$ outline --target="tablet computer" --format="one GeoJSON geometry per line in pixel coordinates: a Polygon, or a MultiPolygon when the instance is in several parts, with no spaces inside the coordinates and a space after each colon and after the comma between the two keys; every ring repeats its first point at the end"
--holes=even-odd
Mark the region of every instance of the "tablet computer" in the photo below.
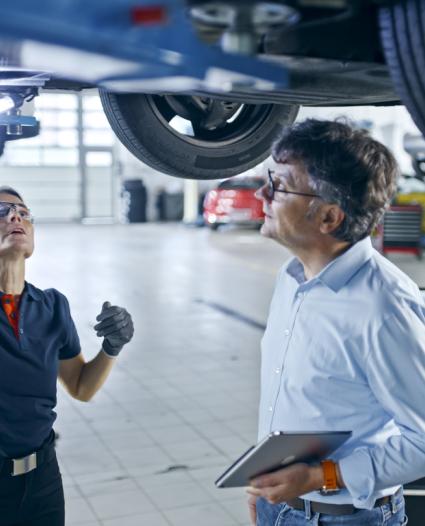
{"type": "Polygon", "coordinates": [[[255,446],[251,447],[222,474],[215,482],[216,486],[222,488],[248,486],[251,479],[259,475],[272,472],[298,462],[315,463],[324,459],[344,443],[351,435],[351,431],[325,432],[286,432],[276,431],[271,433],[255,446]]]}

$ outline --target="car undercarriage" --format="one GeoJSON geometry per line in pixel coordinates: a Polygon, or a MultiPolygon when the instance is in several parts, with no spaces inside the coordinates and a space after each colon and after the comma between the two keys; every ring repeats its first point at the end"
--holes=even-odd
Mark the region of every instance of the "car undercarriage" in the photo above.
{"type": "Polygon", "coordinates": [[[21,104],[47,89],[74,89],[98,88],[106,115],[117,137],[138,158],[155,169],[179,177],[206,179],[229,177],[255,166],[268,156],[271,142],[282,126],[292,123],[300,106],[394,105],[404,103],[421,130],[425,130],[422,99],[421,61],[425,61],[420,21],[422,0],[407,0],[391,3],[354,0],[300,0],[267,2],[245,1],[224,2],[168,0],[153,6],[146,2],[133,3],[127,0],[93,0],[90,4],[47,0],[39,6],[28,0],[4,1],[0,8],[0,142],[33,136],[38,132],[39,123],[32,117],[20,115],[21,104]],[[175,125],[176,116],[184,122],[184,127],[175,125]]]}

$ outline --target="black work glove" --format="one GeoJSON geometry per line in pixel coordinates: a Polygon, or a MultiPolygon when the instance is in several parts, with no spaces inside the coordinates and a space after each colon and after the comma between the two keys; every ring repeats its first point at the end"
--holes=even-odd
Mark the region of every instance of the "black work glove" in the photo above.
{"type": "Polygon", "coordinates": [[[130,341],[134,333],[134,329],[132,319],[129,313],[123,308],[116,306],[111,306],[110,302],[105,302],[102,307],[102,311],[96,318],[99,323],[94,327],[99,337],[104,337],[102,348],[105,353],[113,357],[117,356],[125,344],[130,341]]]}

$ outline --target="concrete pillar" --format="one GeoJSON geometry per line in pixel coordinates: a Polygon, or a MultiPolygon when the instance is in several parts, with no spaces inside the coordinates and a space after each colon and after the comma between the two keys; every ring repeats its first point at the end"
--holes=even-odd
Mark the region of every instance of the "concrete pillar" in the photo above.
{"type": "Polygon", "coordinates": [[[192,223],[196,222],[198,215],[199,188],[199,182],[196,180],[184,180],[184,212],[183,223],[192,223]]]}

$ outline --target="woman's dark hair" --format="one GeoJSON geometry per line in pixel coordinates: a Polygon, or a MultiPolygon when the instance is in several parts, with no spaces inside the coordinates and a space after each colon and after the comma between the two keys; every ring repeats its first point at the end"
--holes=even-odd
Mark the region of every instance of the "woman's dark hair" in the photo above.
{"type": "Polygon", "coordinates": [[[22,202],[23,200],[23,199],[21,195],[13,188],[9,186],[0,186],[0,193],[8,194],[19,198],[22,202]]]}
{"type": "MultiPolygon", "coordinates": [[[[272,155],[275,161],[283,163],[291,161],[301,162],[308,174],[312,191],[320,195],[325,202],[337,204],[346,213],[342,223],[332,234],[335,238],[350,242],[356,242],[370,234],[379,222],[395,193],[399,168],[393,155],[385,146],[372,138],[366,130],[356,128],[345,120],[328,121],[324,120],[309,119],[286,128],[274,143],[272,149],[272,155]]],[[[318,208],[320,201],[313,199],[311,211],[318,208]]]]}

